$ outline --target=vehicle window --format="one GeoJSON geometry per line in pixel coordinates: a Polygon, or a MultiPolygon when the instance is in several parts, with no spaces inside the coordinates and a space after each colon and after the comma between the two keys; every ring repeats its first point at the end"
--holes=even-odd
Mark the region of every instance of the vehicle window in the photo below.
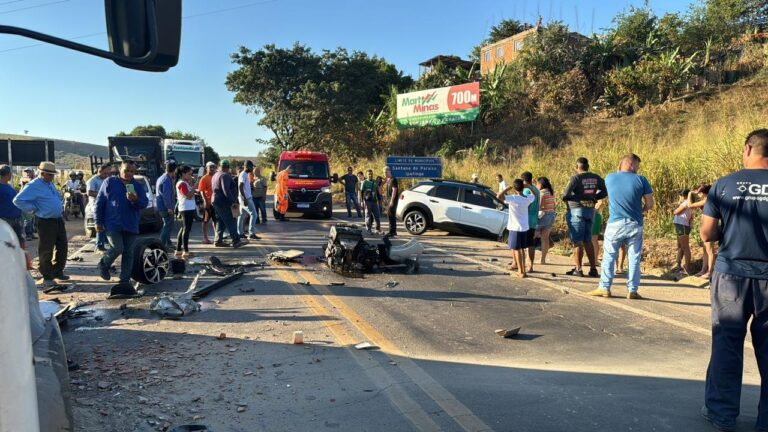
{"type": "Polygon", "coordinates": [[[496,202],[488,194],[481,191],[477,190],[466,189],[464,195],[464,202],[468,204],[490,208],[496,208],[496,202]]]}
{"type": "Polygon", "coordinates": [[[418,185],[412,189],[412,191],[417,192],[423,193],[427,193],[434,187],[431,185],[418,185]]]}
{"type": "Polygon", "coordinates": [[[289,166],[293,167],[293,171],[289,178],[314,179],[329,179],[327,162],[313,161],[284,160],[280,162],[279,170],[281,171],[285,169],[289,166]]]}
{"type": "Polygon", "coordinates": [[[438,198],[446,199],[456,201],[458,200],[458,196],[459,188],[456,186],[450,186],[445,185],[441,186],[438,186],[435,191],[434,196],[438,198]]]}

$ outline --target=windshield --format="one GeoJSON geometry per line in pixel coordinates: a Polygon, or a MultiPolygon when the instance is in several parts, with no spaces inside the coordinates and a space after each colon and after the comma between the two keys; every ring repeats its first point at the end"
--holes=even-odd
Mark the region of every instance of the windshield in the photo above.
{"type": "Polygon", "coordinates": [[[285,160],[280,162],[279,170],[281,171],[285,169],[289,166],[293,166],[293,172],[290,176],[290,178],[314,179],[327,179],[329,178],[327,162],[313,161],[297,161],[285,160]]]}
{"type": "Polygon", "coordinates": [[[188,165],[192,167],[198,167],[202,166],[202,155],[200,152],[182,151],[175,151],[169,152],[168,159],[174,159],[178,165],[188,165]]]}

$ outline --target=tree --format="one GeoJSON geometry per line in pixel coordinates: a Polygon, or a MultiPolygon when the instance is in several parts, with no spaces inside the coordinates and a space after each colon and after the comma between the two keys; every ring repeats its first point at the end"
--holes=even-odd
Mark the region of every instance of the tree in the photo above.
{"type": "Polygon", "coordinates": [[[188,132],[184,132],[179,130],[175,130],[168,133],[165,138],[181,140],[200,140],[201,138],[197,134],[188,132]]]}
{"type": "Polygon", "coordinates": [[[210,146],[206,145],[204,148],[204,160],[207,162],[213,162],[217,164],[219,163],[221,159],[219,154],[210,146]]]}
{"type": "MultiPolygon", "coordinates": [[[[200,136],[194,133],[177,130],[167,133],[165,128],[161,125],[148,125],[144,126],[138,126],[132,129],[130,133],[126,133],[123,131],[117,133],[116,136],[157,136],[164,139],[193,140],[203,140],[200,136]]],[[[212,161],[219,164],[220,158],[218,153],[210,146],[207,143],[204,148],[204,157],[205,161],[212,161]]]]}
{"type": "Polygon", "coordinates": [[[536,34],[528,36],[525,41],[524,48],[519,58],[523,68],[532,79],[543,73],[548,73],[556,75],[563,74],[573,69],[581,60],[584,50],[584,44],[574,38],[566,26],[560,22],[554,22],[536,34]]]}
{"type": "Polygon", "coordinates": [[[488,37],[481,42],[481,43],[473,48],[469,56],[472,61],[480,61],[481,51],[483,46],[497,42],[501,40],[515,35],[533,27],[533,25],[512,19],[506,19],[491,27],[488,37]]]}
{"type": "Polygon", "coordinates": [[[126,134],[126,133],[122,131],[117,134],[117,136],[158,136],[164,138],[167,136],[166,131],[164,127],[160,125],[146,125],[144,126],[137,126],[131,130],[131,132],[126,134]]]}
{"type": "Polygon", "coordinates": [[[243,47],[231,56],[238,69],[228,74],[226,81],[227,89],[235,94],[234,101],[247,107],[250,112],[262,115],[257,122],[271,131],[274,136],[266,142],[269,146],[284,150],[311,149],[350,155],[362,154],[368,156],[374,151],[372,135],[365,124],[372,115],[380,111],[391,86],[404,90],[412,85],[412,80],[383,59],[360,52],[349,52],[342,48],[315,54],[308,48],[297,43],[290,49],[278,48],[274,45],[267,45],[255,52],[243,47]]]}

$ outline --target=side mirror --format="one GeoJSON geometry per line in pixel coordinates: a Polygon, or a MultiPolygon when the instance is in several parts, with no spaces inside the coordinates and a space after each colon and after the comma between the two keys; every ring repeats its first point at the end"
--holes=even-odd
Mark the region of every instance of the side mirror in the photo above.
{"type": "Polygon", "coordinates": [[[275,181],[276,181],[277,174],[274,170],[271,174],[270,179],[270,181],[274,182],[275,181]]]}
{"type": "Polygon", "coordinates": [[[334,173],[330,179],[331,182],[334,183],[338,183],[339,181],[339,177],[337,173],[334,173]]]}
{"type": "Polygon", "coordinates": [[[181,0],[105,0],[105,12],[110,51],[119,57],[112,60],[117,64],[124,67],[148,71],[165,71],[178,63],[181,33],[181,0]]]}
{"type": "Polygon", "coordinates": [[[181,0],[105,0],[105,13],[110,51],[107,51],[53,36],[19,27],[0,25],[0,34],[14,34],[111,60],[123,67],[147,71],[165,71],[177,64],[178,60],[181,32],[181,0]]]}

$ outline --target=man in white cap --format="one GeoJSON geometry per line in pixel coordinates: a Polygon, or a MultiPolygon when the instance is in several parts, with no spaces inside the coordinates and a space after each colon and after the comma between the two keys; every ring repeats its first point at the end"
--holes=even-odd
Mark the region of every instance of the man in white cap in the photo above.
{"type": "Polygon", "coordinates": [[[67,261],[68,243],[62,210],[63,210],[61,197],[53,182],[57,173],[54,162],[43,161],[38,167],[39,177],[29,183],[13,200],[14,205],[23,211],[33,213],[38,220],[39,241],[38,246],[39,270],[43,277],[43,286],[47,288],[54,287],[57,281],[66,281],[71,278],[63,273],[67,261]]]}

